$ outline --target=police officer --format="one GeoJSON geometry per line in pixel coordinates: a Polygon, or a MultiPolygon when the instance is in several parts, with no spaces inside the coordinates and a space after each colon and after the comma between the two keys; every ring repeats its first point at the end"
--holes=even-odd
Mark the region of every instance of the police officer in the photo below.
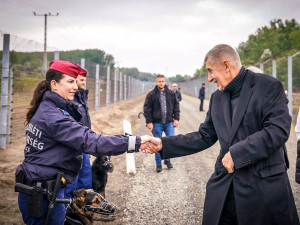
{"type": "MultiPolygon", "coordinates": [[[[34,187],[42,185],[45,189],[45,184],[56,178],[58,172],[64,173],[64,178],[68,184],[72,183],[80,171],[82,160],[82,153],[91,154],[95,156],[106,155],[118,155],[128,151],[128,145],[135,146],[135,151],[138,151],[141,145],[141,141],[145,137],[130,137],[122,135],[106,136],[93,132],[89,127],[83,126],[76,121],[81,121],[81,115],[72,101],[77,90],[76,78],[81,71],[80,67],[70,62],[58,60],[55,60],[50,63],[50,67],[46,74],[46,79],[38,83],[33,95],[26,117],[26,145],[24,150],[25,158],[22,163],[17,169],[16,174],[16,180],[18,184],[21,179],[24,185],[34,187]],[[24,178],[20,179],[20,174],[24,174],[24,178]]],[[[36,204],[29,204],[32,196],[27,194],[19,193],[18,200],[19,208],[22,214],[23,220],[26,224],[43,224],[45,219],[49,202],[44,195],[41,206],[36,202],[39,207],[44,209],[42,215],[36,216],[31,207],[36,204]]],[[[64,223],[65,212],[65,208],[64,204],[55,204],[51,216],[50,224],[60,225],[64,223]]],[[[65,188],[61,187],[58,192],[57,198],[63,198],[65,188]]]]}
{"type": "MultiPolygon", "coordinates": [[[[82,116],[81,120],[80,121],[83,125],[89,127],[87,128],[91,128],[91,122],[88,110],[87,102],[88,98],[88,95],[89,91],[84,89],[85,87],[87,72],[86,70],[82,69],[78,75],[76,80],[78,88],[78,90],[75,94],[73,102],[77,106],[78,110],[82,116]]],[[[82,153],[83,159],[82,163],[82,167],[79,174],[75,179],[73,183],[67,185],[66,190],[65,197],[68,198],[73,198],[74,196],[73,192],[78,189],[92,189],[92,175],[91,170],[90,157],[88,154],[82,153]]]]}

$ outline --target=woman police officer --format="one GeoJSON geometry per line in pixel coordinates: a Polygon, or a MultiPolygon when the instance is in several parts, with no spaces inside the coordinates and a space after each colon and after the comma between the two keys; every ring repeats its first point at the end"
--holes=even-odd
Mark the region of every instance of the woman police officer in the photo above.
{"type": "MultiPolygon", "coordinates": [[[[71,62],[55,60],[50,63],[50,67],[46,74],[46,79],[38,83],[34,91],[32,99],[26,117],[26,145],[24,150],[25,158],[21,165],[17,169],[16,174],[24,173],[23,183],[30,186],[36,185],[40,183],[44,185],[47,181],[55,179],[58,172],[63,172],[66,183],[71,183],[79,173],[82,161],[82,152],[96,156],[103,155],[118,155],[128,151],[129,138],[123,135],[105,136],[96,133],[87,127],[77,123],[81,117],[72,101],[77,90],[76,78],[82,69],[77,65],[71,62]]],[[[19,192],[18,200],[19,206],[23,219],[26,224],[42,224],[45,220],[48,205],[49,201],[44,198],[43,203],[43,216],[36,218],[29,213],[28,200],[29,196],[19,192]]],[[[64,224],[65,208],[64,204],[55,204],[51,217],[50,224],[64,224]]],[[[141,143],[141,136],[134,139],[130,138],[130,140],[135,140],[135,151],[139,151],[141,143]]],[[[64,192],[64,188],[60,188],[57,197],[63,199],[64,192]]]]}

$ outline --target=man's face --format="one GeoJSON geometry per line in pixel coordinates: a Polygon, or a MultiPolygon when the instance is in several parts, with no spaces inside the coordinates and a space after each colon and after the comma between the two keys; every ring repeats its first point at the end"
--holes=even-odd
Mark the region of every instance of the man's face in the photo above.
{"type": "Polygon", "coordinates": [[[78,74],[77,80],[76,78],[78,88],[79,90],[83,90],[85,86],[86,81],[86,77],[79,75],[78,74]]]}
{"type": "Polygon", "coordinates": [[[172,86],[172,90],[175,91],[177,88],[177,86],[172,86]]]}
{"type": "Polygon", "coordinates": [[[156,84],[160,90],[163,90],[165,86],[165,81],[166,83],[165,78],[157,78],[156,80],[156,84]]]}
{"type": "Polygon", "coordinates": [[[208,72],[208,81],[211,82],[215,82],[217,85],[220,91],[223,91],[228,84],[229,84],[232,79],[231,75],[227,67],[226,63],[222,62],[222,63],[218,65],[214,65],[209,61],[211,60],[207,59],[206,64],[206,68],[208,72]]]}

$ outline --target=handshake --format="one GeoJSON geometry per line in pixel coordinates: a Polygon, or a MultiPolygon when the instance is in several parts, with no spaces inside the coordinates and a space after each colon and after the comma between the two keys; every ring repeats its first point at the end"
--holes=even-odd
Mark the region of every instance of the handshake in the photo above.
{"type": "Polygon", "coordinates": [[[142,152],[146,153],[151,154],[155,153],[161,150],[162,148],[162,142],[160,138],[153,137],[146,135],[145,136],[141,136],[141,145],[139,150],[142,152]]]}

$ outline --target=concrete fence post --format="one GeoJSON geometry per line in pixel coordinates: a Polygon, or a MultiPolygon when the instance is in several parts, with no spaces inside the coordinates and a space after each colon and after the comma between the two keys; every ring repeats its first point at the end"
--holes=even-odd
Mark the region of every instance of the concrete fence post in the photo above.
{"type": "Polygon", "coordinates": [[[127,84],[126,86],[127,75],[124,74],[123,79],[124,77],[124,100],[128,99],[127,98],[127,84]]]}
{"type": "Polygon", "coordinates": [[[119,83],[119,100],[122,101],[123,99],[123,79],[122,72],[119,72],[119,78],[120,76],[119,83]]]}
{"type": "Polygon", "coordinates": [[[114,79],[114,103],[118,102],[117,101],[117,80],[118,70],[119,69],[115,68],[114,79]]]}
{"type": "Polygon", "coordinates": [[[10,38],[10,34],[4,34],[3,41],[2,63],[2,71],[1,92],[1,116],[0,137],[0,148],[5,150],[6,146],[7,125],[7,113],[9,105],[8,104],[8,94],[9,74],[9,63],[10,59],[9,58],[10,54],[9,50],[10,38]]]}
{"type": "Polygon", "coordinates": [[[276,60],[273,60],[272,63],[272,75],[275,79],[277,76],[277,69],[276,60]]]}
{"type": "Polygon", "coordinates": [[[292,111],[292,56],[288,56],[288,96],[289,104],[288,102],[289,112],[292,117],[293,116],[292,111]]]}
{"type": "Polygon", "coordinates": [[[107,70],[106,85],[106,106],[109,106],[110,102],[110,66],[107,66],[107,70]]]}
{"type": "Polygon", "coordinates": [[[13,95],[13,68],[10,68],[10,74],[9,72],[10,76],[9,89],[9,101],[8,99],[9,104],[8,119],[7,136],[7,143],[10,144],[11,132],[11,126],[12,128],[11,124],[12,116],[11,117],[12,111],[13,95]]]}
{"type": "Polygon", "coordinates": [[[59,51],[55,51],[54,54],[54,59],[59,59],[59,51]]]}
{"type": "Polygon", "coordinates": [[[81,58],[81,60],[80,67],[84,69],[85,69],[85,58],[81,58]]]}
{"type": "Polygon", "coordinates": [[[260,63],[260,68],[263,72],[264,70],[264,64],[262,63],[260,63]]]}
{"type": "Polygon", "coordinates": [[[100,82],[99,75],[99,64],[96,64],[95,82],[95,110],[96,112],[99,108],[100,104],[100,84],[99,80],[100,82]]]}

